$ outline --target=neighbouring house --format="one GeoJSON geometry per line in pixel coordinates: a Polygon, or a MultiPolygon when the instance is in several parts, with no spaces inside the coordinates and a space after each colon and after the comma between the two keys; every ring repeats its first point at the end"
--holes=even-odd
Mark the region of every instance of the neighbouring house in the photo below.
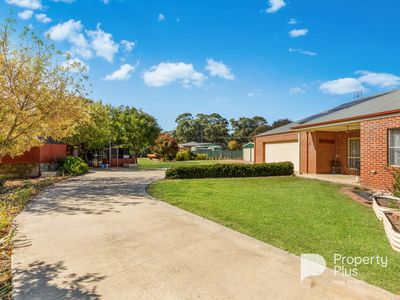
{"type": "Polygon", "coordinates": [[[48,172],[52,173],[58,168],[60,163],[64,160],[67,155],[67,146],[66,144],[48,140],[42,146],[33,148],[21,155],[13,158],[7,156],[3,158],[0,164],[0,174],[4,174],[19,177],[37,177],[43,175],[48,172]]]}
{"type": "Polygon", "coordinates": [[[255,163],[287,161],[293,162],[296,172],[314,174],[346,174],[359,176],[361,185],[377,189],[389,189],[393,183],[392,171],[400,166],[400,89],[349,102],[321,113],[313,115],[300,121],[291,123],[258,135],[254,138],[255,146],[255,163]]]}
{"type": "Polygon", "coordinates": [[[200,151],[204,151],[209,150],[213,151],[217,150],[221,150],[224,148],[220,145],[211,143],[205,143],[191,142],[187,142],[189,143],[179,144],[179,146],[180,148],[189,150],[193,152],[200,151]]]}
{"type": "Polygon", "coordinates": [[[254,144],[255,143],[251,142],[246,144],[242,146],[243,152],[243,160],[247,162],[254,162],[254,144]]]}

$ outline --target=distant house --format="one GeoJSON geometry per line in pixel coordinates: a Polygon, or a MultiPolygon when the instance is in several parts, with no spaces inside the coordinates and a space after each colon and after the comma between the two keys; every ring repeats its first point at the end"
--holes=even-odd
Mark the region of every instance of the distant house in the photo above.
{"type": "Polygon", "coordinates": [[[179,147],[182,149],[187,149],[193,152],[200,151],[204,151],[209,150],[213,151],[217,150],[221,150],[224,148],[220,145],[211,143],[205,143],[191,142],[187,142],[189,143],[179,144],[179,147]]]}
{"type": "Polygon", "coordinates": [[[43,172],[54,171],[57,167],[59,162],[63,161],[67,155],[67,146],[66,144],[48,140],[43,146],[33,148],[21,155],[13,158],[7,156],[3,158],[0,164],[0,174],[3,174],[21,176],[36,177],[41,176],[43,172]]]}
{"type": "Polygon", "coordinates": [[[296,171],[300,173],[319,174],[327,174],[334,173],[358,175],[363,186],[380,189],[386,189],[392,185],[393,181],[392,170],[400,168],[400,90],[396,90],[347,103],[321,113],[313,115],[297,122],[285,125],[258,135],[254,138],[255,144],[255,163],[287,161],[293,162],[296,171]]]}

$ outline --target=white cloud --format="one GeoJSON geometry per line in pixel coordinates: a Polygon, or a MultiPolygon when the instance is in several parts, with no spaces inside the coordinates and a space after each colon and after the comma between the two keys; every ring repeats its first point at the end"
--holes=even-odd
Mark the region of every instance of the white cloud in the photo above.
{"type": "Polygon", "coordinates": [[[47,14],[41,13],[39,14],[35,14],[35,17],[39,22],[47,24],[45,23],[48,23],[52,21],[53,20],[46,15],[47,14]]]}
{"type": "Polygon", "coordinates": [[[248,92],[247,96],[249,97],[253,97],[256,95],[252,92],[248,92]]]}
{"type": "Polygon", "coordinates": [[[119,43],[122,45],[125,52],[130,52],[136,45],[136,43],[131,41],[125,40],[123,40],[119,43]]]}
{"type": "Polygon", "coordinates": [[[192,64],[187,64],[182,62],[174,63],[164,62],[152,67],[150,70],[144,72],[143,76],[145,84],[152,87],[160,87],[168,85],[174,82],[177,82],[184,87],[191,87],[192,85],[201,86],[206,78],[203,74],[195,70],[192,64]]]}
{"type": "Polygon", "coordinates": [[[320,85],[320,90],[325,93],[332,94],[336,94],[338,95],[352,93],[356,91],[366,91],[366,89],[358,79],[354,78],[341,78],[339,79],[325,82],[320,85]]]}
{"type": "Polygon", "coordinates": [[[109,0],[102,0],[102,1],[104,4],[108,4],[109,2],[109,0]]]}
{"type": "Polygon", "coordinates": [[[232,80],[235,78],[229,67],[224,64],[223,62],[219,61],[215,61],[211,58],[207,60],[207,66],[204,68],[209,72],[211,76],[218,76],[224,78],[228,80],[232,80]]]}
{"type": "Polygon", "coordinates": [[[18,13],[18,17],[24,20],[30,19],[33,15],[33,11],[31,10],[25,10],[23,11],[18,13]]]}
{"type": "Polygon", "coordinates": [[[50,28],[46,33],[52,40],[57,41],[68,41],[72,46],[70,51],[72,54],[76,54],[84,58],[91,58],[93,54],[89,44],[86,38],[82,32],[83,28],[81,21],[78,21],[71,19],[63,23],[60,23],[50,28]]]}
{"type": "Polygon", "coordinates": [[[288,24],[293,25],[299,24],[298,23],[298,22],[295,18],[291,18],[288,23],[288,24]]]}
{"type": "Polygon", "coordinates": [[[372,86],[377,86],[381,88],[399,86],[400,84],[400,77],[393,74],[385,73],[376,73],[368,71],[358,71],[355,73],[361,75],[358,79],[360,82],[368,84],[372,86]]]}
{"type": "Polygon", "coordinates": [[[94,31],[87,31],[87,33],[91,39],[91,45],[93,48],[97,56],[102,57],[108,61],[109,62],[113,62],[114,55],[118,52],[119,46],[118,44],[113,41],[113,36],[109,33],[104,32],[100,27],[101,24],[97,24],[97,29],[94,31]]]}
{"type": "Polygon", "coordinates": [[[267,9],[266,10],[267,13],[274,13],[276,12],[285,6],[286,6],[286,2],[285,4],[284,0],[269,0],[268,2],[269,4],[269,8],[267,9]]]}
{"type": "Polygon", "coordinates": [[[165,16],[164,15],[160,13],[158,16],[157,20],[158,22],[162,22],[165,21],[165,16]]]}
{"type": "Polygon", "coordinates": [[[54,2],[62,2],[70,4],[76,1],[74,0],[51,0],[54,2]]]}
{"type": "Polygon", "coordinates": [[[295,38],[302,36],[304,36],[308,33],[308,29],[294,29],[290,31],[289,34],[290,37],[295,38]]]}
{"type": "Polygon", "coordinates": [[[383,88],[400,86],[400,77],[396,75],[388,73],[377,73],[363,70],[355,72],[355,74],[360,75],[358,78],[343,78],[335,80],[325,82],[320,85],[320,90],[326,93],[333,94],[343,94],[352,93],[356,91],[368,91],[364,84],[374,87],[383,88]]]}
{"type": "Polygon", "coordinates": [[[310,51],[301,49],[289,48],[289,52],[293,53],[297,53],[309,56],[316,56],[317,54],[317,53],[310,51]]]}
{"type": "Polygon", "coordinates": [[[7,5],[8,4],[15,5],[20,7],[34,10],[43,8],[40,0],[6,0],[7,5]]]}
{"type": "Polygon", "coordinates": [[[295,95],[298,94],[304,94],[306,91],[301,87],[297,87],[299,86],[290,88],[290,93],[295,95]]]}
{"type": "Polygon", "coordinates": [[[131,73],[135,71],[135,66],[128,64],[123,64],[119,69],[108,75],[103,79],[110,81],[117,80],[127,80],[131,78],[131,73]]]}

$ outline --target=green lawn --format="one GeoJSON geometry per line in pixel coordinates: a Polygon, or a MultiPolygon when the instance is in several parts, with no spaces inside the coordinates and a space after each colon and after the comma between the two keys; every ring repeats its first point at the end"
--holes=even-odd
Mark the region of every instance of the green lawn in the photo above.
{"type": "Polygon", "coordinates": [[[141,170],[145,170],[158,169],[175,167],[182,166],[203,165],[213,164],[220,163],[225,163],[228,161],[220,160],[205,160],[183,161],[169,161],[165,162],[161,161],[154,161],[147,158],[138,158],[138,165],[137,169],[141,170]]]}
{"type": "Polygon", "coordinates": [[[169,180],[163,180],[156,182],[149,186],[148,191],[154,197],[217,222],[297,255],[304,253],[314,253],[322,255],[327,262],[328,266],[333,267],[333,258],[335,253],[350,256],[374,256],[378,255],[388,257],[388,266],[384,268],[376,264],[370,265],[363,265],[358,267],[358,278],[396,293],[400,294],[400,253],[393,252],[386,238],[383,227],[374,214],[373,210],[356,202],[339,192],[340,186],[320,181],[290,177],[272,177],[270,178],[169,180]]]}

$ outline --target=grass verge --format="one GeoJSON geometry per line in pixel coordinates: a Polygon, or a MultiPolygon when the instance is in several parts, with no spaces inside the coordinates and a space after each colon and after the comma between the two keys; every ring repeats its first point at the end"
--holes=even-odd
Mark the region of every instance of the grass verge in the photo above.
{"type": "MultiPolygon", "coordinates": [[[[377,264],[359,266],[357,278],[381,287],[400,295],[400,254],[392,250],[385,235],[382,223],[376,218],[371,208],[361,205],[340,192],[342,186],[320,181],[293,177],[272,177],[266,178],[195,179],[185,180],[162,180],[154,183],[148,187],[148,192],[154,197],[191,212],[209,219],[297,255],[304,253],[315,253],[323,256],[329,267],[334,268],[334,255],[371,257],[377,255],[388,258],[387,268],[377,264]]],[[[343,264],[346,269],[352,269],[351,265],[343,264]]]]}
{"type": "Polygon", "coordinates": [[[178,167],[183,166],[206,165],[231,162],[239,163],[242,161],[222,160],[204,160],[182,161],[167,161],[165,162],[161,161],[157,161],[151,160],[147,158],[138,158],[138,165],[136,168],[139,170],[151,170],[167,168],[178,167]]]}

